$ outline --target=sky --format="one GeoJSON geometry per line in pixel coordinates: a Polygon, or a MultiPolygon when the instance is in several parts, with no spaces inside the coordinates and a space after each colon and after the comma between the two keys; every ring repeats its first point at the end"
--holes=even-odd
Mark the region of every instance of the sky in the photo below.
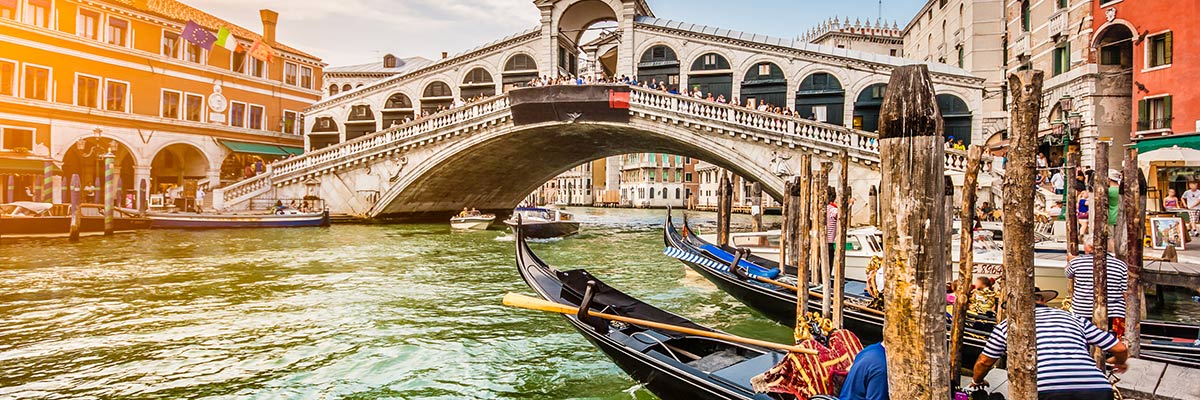
{"type": "MultiPolygon", "coordinates": [[[[279,12],[278,41],[317,56],[331,66],[362,64],[379,60],[388,52],[400,57],[419,56],[435,59],[444,51],[452,55],[537,26],[539,15],[531,0],[181,0],[186,3],[256,32],[261,31],[258,9],[268,8],[279,12]]],[[[791,39],[832,16],[869,19],[874,20],[880,16],[880,0],[647,0],[657,17],[791,39]]],[[[882,16],[885,21],[894,21],[902,28],[924,4],[925,0],[882,0],[882,16]]]]}

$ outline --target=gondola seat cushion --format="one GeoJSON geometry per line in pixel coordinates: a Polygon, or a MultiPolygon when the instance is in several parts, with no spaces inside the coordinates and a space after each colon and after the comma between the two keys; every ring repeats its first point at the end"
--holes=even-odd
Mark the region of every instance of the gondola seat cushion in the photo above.
{"type": "MultiPolygon", "coordinates": [[[[742,260],[738,265],[746,270],[749,275],[771,279],[777,278],[780,274],[780,269],[766,269],[748,261],[742,260]]],[[[734,255],[712,244],[706,244],[700,247],[706,253],[721,260],[730,265],[735,259],[734,255]]]]}
{"type": "Polygon", "coordinates": [[[740,363],[713,372],[709,375],[723,382],[743,388],[747,390],[754,390],[750,380],[755,376],[770,369],[784,360],[785,356],[783,353],[775,352],[769,352],[764,354],[740,363]]]}

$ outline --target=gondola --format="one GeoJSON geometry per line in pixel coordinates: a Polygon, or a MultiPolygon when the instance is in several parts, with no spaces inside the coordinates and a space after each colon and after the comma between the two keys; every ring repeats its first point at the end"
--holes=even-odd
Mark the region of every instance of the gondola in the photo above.
{"type": "MultiPolygon", "coordinates": [[[[741,278],[729,269],[731,248],[723,248],[703,241],[687,226],[686,217],[683,224],[684,234],[680,233],[673,224],[669,210],[664,227],[664,239],[668,255],[676,258],[733,297],[766,317],[786,326],[793,326],[795,322],[797,295],[789,289],[755,280],[741,278]]],[[[845,291],[844,327],[857,334],[864,344],[882,341],[884,313],[865,306],[873,299],[865,294],[865,282],[847,280],[845,291]]],[[[977,323],[965,330],[962,360],[967,365],[973,363],[981,352],[991,328],[991,324],[977,323]]],[[[775,280],[796,285],[795,276],[782,273],[777,262],[749,254],[742,260],[743,266],[747,263],[757,265],[760,270],[778,272],[775,280]]],[[[823,291],[810,290],[807,308],[811,311],[821,311],[823,291]]]]}
{"type": "MultiPolygon", "coordinates": [[[[585,314],[582,318],[578,315],[564,315],[565,319],[581,334],[602,351],[621,368],[650,391],[664,400],[681,399],[787,399],[793,397],[755,393],[750,384],[750,379],[778,364],[787,355],[782,352],[759,347],[625,324],[607,322],[585,314]]],[[[716,331],[642,302],[607,285],[584,270],[559,271],[549,266],[536,256],[527,245],[521,227],[516,225],[516,263],[522,279],[544,300],[576,307],[586,303],[591,310],[682,326],[712,332],[716,331]]]]}

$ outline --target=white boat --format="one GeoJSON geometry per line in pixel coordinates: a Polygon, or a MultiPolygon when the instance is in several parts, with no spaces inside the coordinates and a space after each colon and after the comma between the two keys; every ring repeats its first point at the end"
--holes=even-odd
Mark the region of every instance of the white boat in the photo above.
{"type": "Polygon", "coordinates": [[[487,230],[495,219],[495,215],[489,214],[485,214],[481,215],[465,216],[451,218],[450,222],[452,229],[459,230],[487,230]]]}
{"type": "MultiPolygon", "coordinates": [[[[847,231],[846,270],[846,279],[866,281],[868,267],[873,257],[883,257],[882,231],[875,227],[861,227],[847,231]]],[[[1000,242],[993,239],[990,230],[983,230],[975,237],[973,258],[974,262],[973,275],[994,278],[1001,277],[1003,270],[1003,254],[1000,242]]],[[[1064,269],[1067,263],[1065,253],[1039,252],[1035,252],[1035,282],[1040,288],[1057,290],[1061,293],[1066,293],[1069,284],[1065,276],[1064,269]]],[[[754,254],[770,259],[779,259],[779,230],[772,231],[737,233],[730,234],[731,246],[748,249],[754,254]]],[[[956,266],[954,276],[957,277],[957,264],[960,258],[960,241],[957,235],[952,239],[951,256],[956,266]]],[[[701,239],[715,243],[715,234],[700,235],[701,239]]]]}

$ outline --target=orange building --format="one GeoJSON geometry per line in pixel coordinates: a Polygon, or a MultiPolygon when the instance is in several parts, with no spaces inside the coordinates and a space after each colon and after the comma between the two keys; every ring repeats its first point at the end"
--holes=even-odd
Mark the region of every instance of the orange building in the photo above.
{"type": "Polygon", "coordinates": [[[191,196],[198,187],[210,190],[241,179],[257,165],[303,151],[303,110],[321,98],[323,62],[316,57],[276,42],[275,31],[278,13],[262,9],[262,34],[243,28],[174,0],[0,0],[0,189],[1,201],[51,198],[61,202],[72,175],[79,174],[85,187],[102,187],[104,153],[113,152],[122,196],[131,195],[143,181],[154,194],[176,187],[183,188],[183,197],[191,196]],[[193,21],[215,34],[224,26],[243,51],[259,39],[273,48],[276,56],[269,64],[217,45],[208,51],[180,38],[187,21],[193,21]],[[55,171],[50,191],[42,188],[46,169],[55,171]]]}

